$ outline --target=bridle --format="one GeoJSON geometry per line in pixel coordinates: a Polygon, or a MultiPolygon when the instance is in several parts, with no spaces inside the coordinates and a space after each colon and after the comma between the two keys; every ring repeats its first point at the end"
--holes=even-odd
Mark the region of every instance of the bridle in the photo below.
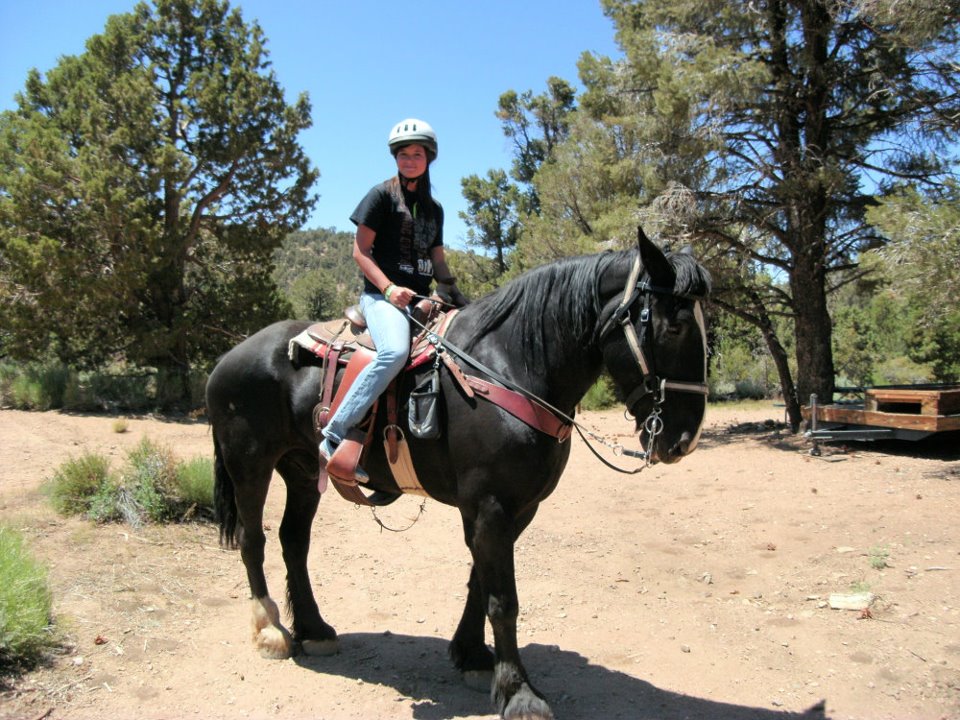
{"type": "Polygon", "coordinates": [[[662,430],[663,422],[661,418],[662,406],[667,390],[708,396],[709,390],[706,380],[706,332],[700,298],[678,294],[671,288],[654,285],[642,277],[640,257],[638,255],[627,278],[620,303],[602,327],[599,336],[601,342],[614,330],[619,327],[624,334],[631,353],[643,377],[641,384],[631,392],[624,402],[629,413],[641,399],[653,394],[653,405],[650,413],[643,423],[652,444],[655,436],[662,430]],[[653,295],[664,295],[676,298],[694,300],[694,314],[702,335],[704,346],[704,382],[681,381],[662,378],[657,374],[652,358],[644,352],[644,345],[651,327],[651,300],[653,295]],[[639,335],[631,317],[632,306],[642,300],[643,305],[639,314],[639,335]]]}

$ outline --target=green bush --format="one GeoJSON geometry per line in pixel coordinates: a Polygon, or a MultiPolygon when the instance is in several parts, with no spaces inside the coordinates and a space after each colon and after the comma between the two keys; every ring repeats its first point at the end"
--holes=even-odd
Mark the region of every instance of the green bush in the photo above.
{"type": "Polygon", "coordinates": [[[213,491],[214,479],[214,470],[212,461],[208,458],[202,457],[196,457],[183,463],[178,467],[177,486],[179,495],[182,501],[187,507],[212,508],[214,501],[213,491]]]}
{"type": "Polygon", "coordinates": [[[78,371],[58,363],[6,363],[0,363],[0,405],[27,410],[45,410],[62,408],[73,411],[146,412],[164,408],[193,409],[203,407],[207,374],[199,371],[191,372],[188,381],[189,398],[185,405],[177,397],[183,386],[176,376],[151,368],[138,368],[120,364],[103,369],[78,371]]]}
{"type": "Polygon", "coordinates": [[[33,666],[42,658],[44,651],[56,644],[51,621],[51,593],[48,586],[46,569],[28,554],[22,537],[11,529],[0,525],[0,674],[16,668],[33,666]]]}
{"type": "Polygon", "coordinates": [[[73,379],[65,394],[64,407],[71,410],[105,410],[109,411],[128,410],[132,411],[153,409],[154,405],[151,379],[148,374],[117,371],[89,371],[74,375],[73,379]]]}
{"type": "Polygon", "coordinates": [[[934,373],[928,365],[919,364],[906,357],[901,356],[887,359],[881,362],[874,368],[872,383],[879,385],[902,384],[918,384],[934,382],[934,373]]]}
{"type": "Polygon", "coordinates": [[[126,468],[122,474],[121,486],[130,496],[130,500],[139,508],[141,517],[152,522],[163,522],[173,518],[180,503],[177,495],[178,483],[178,464],[169,448],[164,447],[144,438],[137,447],[128,453],[126,468]]]}
{"type": "Polygon", "coordinates": [[[52,504],[57,511],[68,515],[88,513],[95,497],[102,494],[104,487],[112,483],[109,467],[109,462],[106,457],[95,453],[87,453],[78,458],[69,460],[56,471],[46,488],[52,504]]]}
{"type": "Polygon", "coordinates": [[[54,508],[64,514],[82,515],[99,523],[124,521],[136,528],[146,522],[158,523],[195,517],[213,517],[213,466],[209,459],[199,457],[185,463],[177,461],[170,449],[144,438],[128,455],[120,474],[111,473],[106,459],[100,455],[88,454],[64,464],[58,469],[49,483],[48,491],[54,508]]]}
{"type": "Polygon", "coordinates": [[[57,363],[33,363],[21,366],[5,363],[0,373],[0,403],[19,409],[28,409],[47,410],[62,407],[65,393],[71,373],[67,367],[57,363]]]}
{"type": "Polygon", "coordinates": [[[88,507],[85,513],[86,517],[98,523],[105,523],[119,521],[125,519],[121,499],[121,488],[114,476],[106,478],[89,500],[88,507]]]}
{"type": "Polygon", "coordinates": [[[602,374],[588,391],[581,401],[580,405],[585,410],[600,410],[607,409],[616,405],[617,401],[613,387],[612,382],[609,377],[602,374]]]}
{"type": "Polygon", "coordinates": [[[736,397],[740,399],[765,399],[768,395],[768,391],[766,387],[759,385],[751,379],[745,379],[735,383],[735,389],[736,397]]]}

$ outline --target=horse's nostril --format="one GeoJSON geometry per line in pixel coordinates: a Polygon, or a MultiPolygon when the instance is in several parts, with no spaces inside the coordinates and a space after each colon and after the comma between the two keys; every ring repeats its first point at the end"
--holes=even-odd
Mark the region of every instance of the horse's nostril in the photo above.
{"type": "Polygon", "coordinates": [[[679,440],[671,450],[671,454],[679,458],[684,456],[689,453],[692,440],[693,439],[690,433],[684,432],[679,440]]]}

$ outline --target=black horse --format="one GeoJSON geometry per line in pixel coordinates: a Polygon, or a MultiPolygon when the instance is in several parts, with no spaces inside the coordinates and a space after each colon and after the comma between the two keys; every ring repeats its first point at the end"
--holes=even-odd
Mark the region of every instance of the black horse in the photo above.
{"type": "MultiPolygon", "coordinates": [[[[481,365],[458,360],[472,374],[523,388],[571,418],[578,403],[606,367],[637,424],[648,462],[676,462],[695,448],[705,411],[706,338],[699,301],[709,293],[709,276],[688,252],[664,254],[640,232],[639,249],[560,260],[531,271],[461,310],[444,339],[481,365]]],[[[207,382],[207,406],[214,439],[217,505],[222,542],[239,545],[253,597],[255,643],[266,657],[289,657],[297,648],[311,655],[337,652],[337,632],[321,618],[309,581],[307,563],[311,526],[319,502],[317,441],[311,416],[318,399],[320,367],[296,367],[288,358],[288,342],[309,324],[281,321],[244,340],[221,359],[207,382]],[[269,596],[264,571],[263,505],[274,469],[286,482],[286,502],[279,534],[287,576],[292,635],[280,622],[277,606],[269,596]]],[[[473,561],[464,611],[449,648],[452,661],[469,681],[485,680],[498,711],[505,718],[552,718],[550,707],[529,680],[518,650],[516,632],[518,605],[514,567],[514,544],[555,487],[568,459],[571,445],[534,428],[490,402],[468,397],[446,371],[442,373],[442,406],[446,423],[439,440],[408,439],[415,470],[430,498],[458,508],[473,561]],[[492,653],[484,642],[484,624],[490,620],[495,643],[492,653]]],[[[382,446],[376,441],[364,463],[373,490],[397,492],[382,446]]],[[[378,434],[386,420],[382,411],[376,421],[378,434]]]]}

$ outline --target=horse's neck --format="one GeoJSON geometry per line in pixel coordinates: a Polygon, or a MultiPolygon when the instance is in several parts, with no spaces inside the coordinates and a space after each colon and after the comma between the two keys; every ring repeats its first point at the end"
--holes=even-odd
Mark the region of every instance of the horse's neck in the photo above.
{"type": "Polygon", "coordinates": [[[542,340],[536,340],[531,337],[518,338],[514,329],[512,338],[504,341],[503,345],[510,358],[510,366],[521,384],[553,405],[567,412],[571,413],[598,377],[602,368],[602,359],[594,337],[587,339],[576,337],[572,330],[580,326],[582,319],[559,315],[553,316],[551,326],[544,328],[542,340]],[[541,352],[533,352],[532,342],[539,342],[541,352]]]}
{"type": "Polygon", "coordinates": [[[602,362],[599,350],[592,346],[572,343],[564,347],[559,347],[552,353],[553,361],[547,369],[547,382],[550,394],[558,407],[563,406],[572,410],[581,400],[600,375],[602,362]]]}

